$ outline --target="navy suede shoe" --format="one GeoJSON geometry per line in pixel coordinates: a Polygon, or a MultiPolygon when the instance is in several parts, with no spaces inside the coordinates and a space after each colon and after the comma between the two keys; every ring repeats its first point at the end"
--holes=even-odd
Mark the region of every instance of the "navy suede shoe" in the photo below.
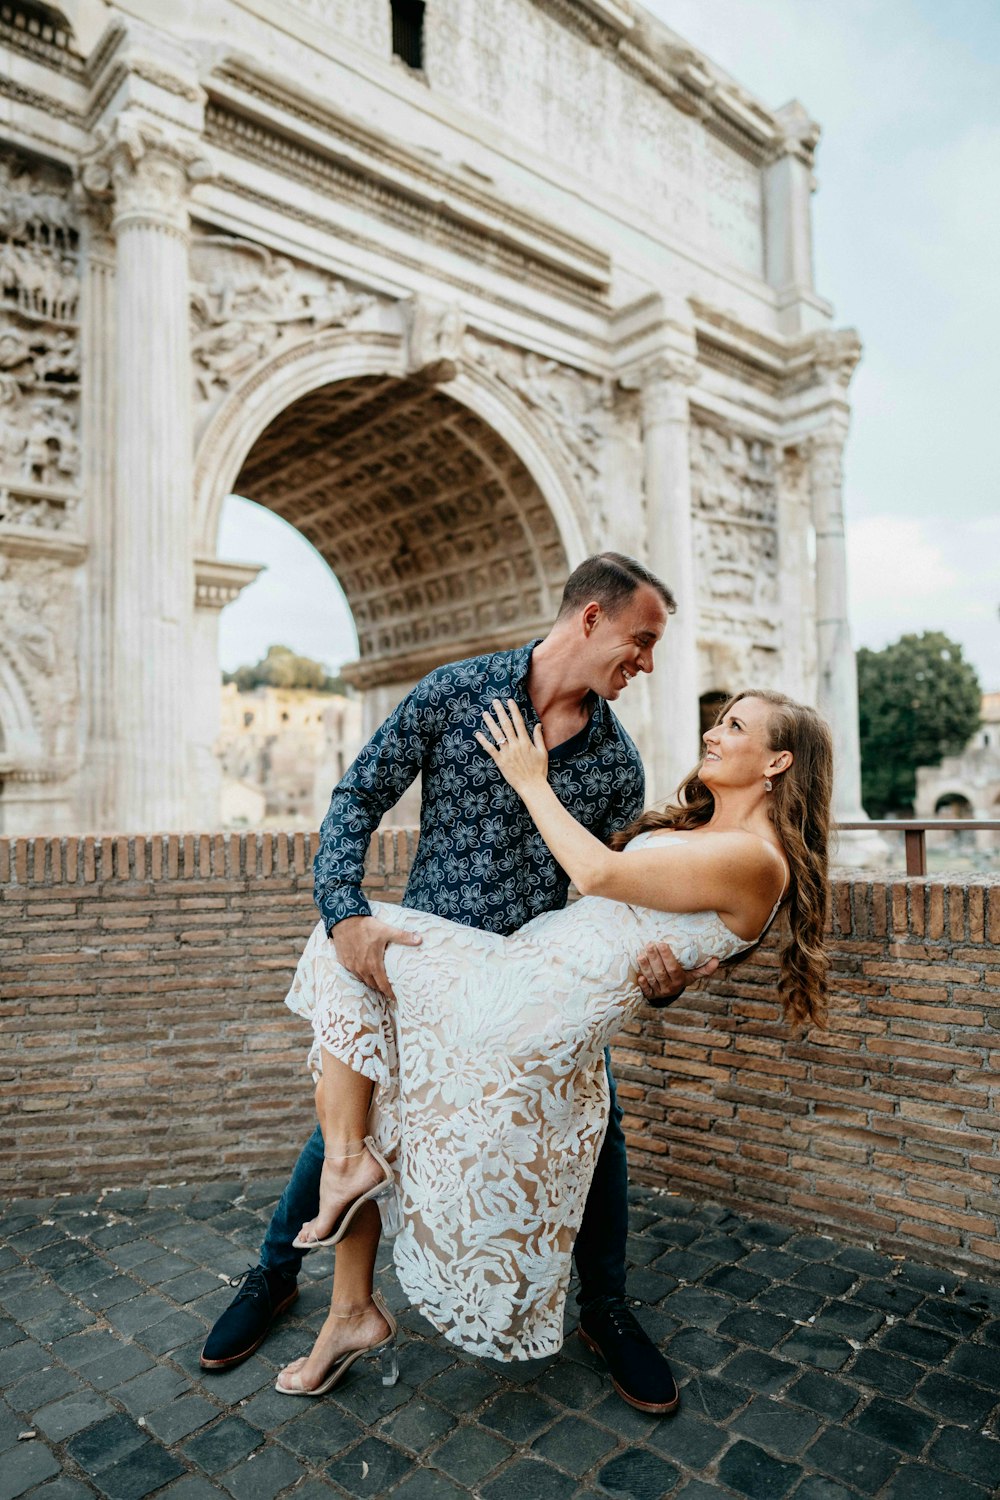
{"type": "Polygon", "coordinates": [[[579,1336],[588,1348],[602,1356],[609,1369],[615,1390],[626,1402],[642,1411],[661,1415],[673,1412],[679,1406],[679,1393],[667,1360],[652,1342],[623,1301],[613,1300],[583,1310],[580,1315],[579,1336]]]}
{"type": "Polygon", "coordinates": [[[212,1327],[200,1357],[200,1366],[206,1370],[223,1370],[235,1366],[250,1356],[262,1343],[273,1320],[296,1300],[299,1292],[295,1278],[257,1266],[250,1267],[229,1285],[240,1288],[237,1295],[212,1327]]]}

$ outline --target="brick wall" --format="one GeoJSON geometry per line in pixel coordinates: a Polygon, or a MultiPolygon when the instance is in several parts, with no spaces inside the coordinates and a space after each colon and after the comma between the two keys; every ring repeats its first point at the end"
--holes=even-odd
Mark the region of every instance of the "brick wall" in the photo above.
{"type": "MultiPolygon", "coordinates": [[[[981,880],[960,884],[857,879],[837,884],[831,937],[833,1002],[830,1032],[796,1036],[783,1027],[773,995],[775,940],[732,974],[660,1013],[644,1009],[619,1040],[616,1067],[634,1178],[688,1194],[759,1206],[762,1213],[956,1265],[1000,1265],[1000,883],[981,880]]],[[[304,1063],[309,1034],[280,1001],[313,918],[310,866],[316,839],[303,835],[251,835],[0,841],[0,1192],[47,1193],[99,1182],[108,1185],[285,1171],[313,1120],[304,1063]]],[[[373,840],[367,889],[381,899],[400,899],[415,835],[392,831],[373,840]]]]}

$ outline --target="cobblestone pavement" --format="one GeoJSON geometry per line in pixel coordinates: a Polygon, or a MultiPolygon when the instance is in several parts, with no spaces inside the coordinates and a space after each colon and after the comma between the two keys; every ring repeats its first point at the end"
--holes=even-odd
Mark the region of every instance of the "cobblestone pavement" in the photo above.
{"type": "Polygon", "coordinates": [[[596,1495],[636,1500],[785,1500],[980,1500],[1000,1494],[1000,1284],[973,1281],[678,1197],[634,1190],[631,1293],[646,1304],[645,1326],[666,1345],[683,1385],[681,1412],[662,1420],[641,1415],[618,1400],[596,1361],[572,1335],[559,1358],[514,1366],[463,1357],[404,1306],[389,1269],[379,1272],[387,1298],[402,1314],[401,1382],[385,1390],[373,1365],[361,1364],[334,1394],[313,1403],[282,1396],[272,1388],[277,1366],[306,1349],[328,1297],[329,1259],[308,1260],[300,1299],[258,1355],[227,1375],[203,1376],[197,1360],[206,1330],[231,1295],[221,1281],[255,1260],[263,1222],[281,1183],[228,1183],[11,1202],[0,1225],[0,1385],[0,1500],[28,1493],[51,1500],[135,1500],[160,1492],[174,1500],[268,1500],[294,1490],[296,1497],[393,1495],[401,1500],[559,1500],[596,1495]]]}

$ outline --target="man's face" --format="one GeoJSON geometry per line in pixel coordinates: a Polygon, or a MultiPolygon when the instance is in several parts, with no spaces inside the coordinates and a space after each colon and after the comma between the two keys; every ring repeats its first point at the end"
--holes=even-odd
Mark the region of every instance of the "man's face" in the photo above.
{"type": "Polygon", "coordinates": [[[588,605],[581,613],[584,635],[584,666],[590,690],[606,700],[615,701],[638,673],[653,671],[653,652],[666,627],[668,616],[666,605],[656,589],[641,584],[617,615],[609,616],[597,603],[588,605]]]}

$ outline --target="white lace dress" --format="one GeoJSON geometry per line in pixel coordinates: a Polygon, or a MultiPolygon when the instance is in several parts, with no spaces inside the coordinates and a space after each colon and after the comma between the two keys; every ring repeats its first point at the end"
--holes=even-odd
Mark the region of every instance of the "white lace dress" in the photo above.
{"type": "MultiPolygon", "coordinates": [[[[561,1347],[571,1254],[609,1114],[603,1050],[640,1002],[635,958],[649,941],[668,942],[684,968],[730,957],[750,944],[733,934],[716,913],[672,914],[587,896],[569,907],[537,917],[507,938],[421,912],[375,902],[374,915],[422,936],[421,947],[390,946],[385,956],[396,1004],[365,986],[339,964],[321,923],[316,926],[301,957],[286,1003],[314,1026],[310,1066],[321,1071],[323,1048],[375,1083],[370,1129],[382,1151],[395,1159],[405,1224],[393,1247],[400,1284],[416,1307],[454,1344],[477,1354],[508,1360],[547,1356],[561,1347]]],[[[678,836],[654,832],[639,835],[628,847],[678,836]]]]}

